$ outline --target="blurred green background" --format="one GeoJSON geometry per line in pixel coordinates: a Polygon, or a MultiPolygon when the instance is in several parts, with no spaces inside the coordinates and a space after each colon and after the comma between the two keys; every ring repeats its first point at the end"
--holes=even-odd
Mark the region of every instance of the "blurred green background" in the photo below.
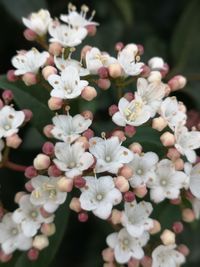
{"type": "MultiPolygon", "coordinates": [[[[200,0],[194,0],[150,0],[108,0],[72,1],[75,5],[79,6],[84,3],[96,10],[95,20],[101,24],[95,37],[88,37],[84,43],[94,45],[115,55],[114,48],[115,43],[119,41],[126,43],[132,42],[144,45],[145,51],[141,61],[147,61],[151,56],[162,56],[171,68],[169,77],[180,73],[188,77],[188,83],[185,89],[175,94],[186,103],[188,110],[194,109],[197,113],[200,108],[200,54],[199,50],[200,44],[200,0]]],[[[88,222],[84,224],[77,222],[77,215],[69,211],[66,203],[58,212],[56,221],[58,234],[51,238],[50,245],[41,255],[38,262],[32,263],[28,262],[25,254],[16,253],[11,263],[1,265],[13,267],[55,267],[102,267],[101,250],[106,247],[105,238],[112,230],[107,223],[91,216],[88,222]]],[[[26,41],[22,34],[24,27],[21,22],[21,16],[27,16],[31,11],[36,11],[40,8],[48,8],[53,17],[58,17],[62,13],[67,13],[67,0],[0,0],[0,32],[1,36],[0,45],[0,74],[4,73],[11,67],[10,59],[19,49],[28,49],[35,45],[26,41]]],[[[20,163],[30,165],[33,158],[38,152],[44,139],[40,133],[43,126],[50,121],[51,113],[45,112],[45,118],[41,119],[41,110],[37,104],[48,99],[48,95],[39,88],[21,88],[11,87],[16,93],[16,103],[20,108],[35,107],[39,109],[34,114],[34,120],[31,126],[26,126],[21,134],[24,138],[24,142],[19,152],[12,151],[12,160],[20,163]],[[31,102],[30,95],[35,97],[35,103],[31,102]],[[20,94],[28,90],[25,94],[20,94]]],[[[13,201],[15,192],[22,190],[25,180],[22,174],[17,174],[7,170],[0,170],[0,198],[7,209],[11,210],[15,208],[13,201]]],[[[191,253],[185,266],[200,267],[200,223],[197,221],[189,226],[185,224],[185,233],[179,237],[178,243],[182,242],[189,246],[191,253]]],[[[96,112],[96,118],[98,122],[95,129],[98,133],[103,130],[102,125],[107,128],[112,127],[107,122],[108,116],[102,116],[102,112],[106,112],[108,106],[116,100],[113,93],[109,92],[107,98],[107,93],[102,93],[91,105],[83,101],[75,104],[82,110],[88,107],[96,112]]],[[[170,208],[167,202],[158,206],[159,218],[166,227],[171,227],[173,220],[179,219],[180,213],[177,207],[170,208]]],[[[156,138],[154,132],[149,133],[146,129],[141,132],[140,138],[156,138]]],[[[159,152],[159,141],[151,143],[155,145],[155,151],[159,152]]],[[[1,85],[4,89],[7,84],[1,85]]]]}

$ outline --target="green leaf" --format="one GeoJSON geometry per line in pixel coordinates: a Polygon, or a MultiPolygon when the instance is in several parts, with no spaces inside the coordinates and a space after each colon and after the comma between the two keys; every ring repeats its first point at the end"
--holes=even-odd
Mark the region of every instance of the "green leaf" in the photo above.
{"type": "Polygon", "coordinates": [[[49,96],[49,95],[48,91],[47,93],[44,88],[38,86],[34,86],[28,87],[24,84],[21,82],[14,83],[8,82],[5,76],[1,76],[0,79],[0,88],[5,89],[9,89],[13,91],[14,95],[14,99],[19,108],[24,109],[30,109],[33,113],[33,117],[31,121],[32,125],[41,133],[43,132],[43,127],[48,124],[51,123],[51,119],[53,115],[53,112],[51,112],[45,103],[47,103],[47,100],[49,96]]]}
{"type": "Polygon", "coordinates": [[[17,20],[20,22],[22,21],[22,17],[24,16],[28,16],[31,12],[37,11],[42,8],[47,8],[47,4],[45,0],[23,0],[0,0],[0,4],[4,6],[7,11],[17,20]]]}
{"type": "Polygon", "coordinates": [[[119,10],[123,18],[127,25],[132,25],[133,23],[133,9],[131,3],[131,1],[129,0],[125,0],[121,1],[117,0],[114,0],[114,3],[119,10]]]}

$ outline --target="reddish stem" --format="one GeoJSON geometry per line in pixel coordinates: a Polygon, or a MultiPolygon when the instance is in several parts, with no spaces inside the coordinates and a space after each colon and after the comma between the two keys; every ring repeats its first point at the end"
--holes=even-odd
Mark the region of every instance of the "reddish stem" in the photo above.
{"type": "Polygon", "coordinates": [[[4,162],[3,166],[9,169],[21,172],[25,172],[25,169],[28,167],[26,166],[21,165],[11,162],[12,161],[8,161],[4,162]]]}

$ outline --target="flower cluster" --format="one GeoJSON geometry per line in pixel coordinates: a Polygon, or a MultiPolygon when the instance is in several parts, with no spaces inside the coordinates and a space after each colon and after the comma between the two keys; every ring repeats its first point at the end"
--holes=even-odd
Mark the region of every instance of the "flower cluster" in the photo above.
{"type": "MultiPolygon", "coordinates": [[[[71,191],[75,188],[79,188],[79,197],[72,197],[69,207],[78,213],[78,219],[82,222],[87,221],[89,212],[113,225],[116,231],[105,238],[108,246],[102,253],[105,267],[113,267],[117,264],[127,264],[131,267],[142,265],[144,267],[179,266],[185,262],[185,256],[189,253],[185,245],[176,246],[175,235],[183,231],[183,222],[175,222],[172,229],[162,229],[161,244],[156,247],[151,242],[151,235],[159,233],[161,229],[160,222],[153,217],[152,213],[159,203],[167,199],[172,204],[180,204],[185,197],[190,201],[191,207],[180,206],[183,221],[191,222],[200,215],[200,167],[195,150],[200,147],[200,132],[195,129],[189,131],[186,125],[186,106],[170,93],[185,87],[186,79],[179,74],[167,82],[166,75],[170,69],[161,57],[152,57],[147,64],[139,61],[144,51],[143,46],[132,43],[125,45],[121,43],[116,44],[117,55],[115,57],[94,47],[87,46],[83,47],[79,60],[73,59],[73,52],[86,36],[95,34],[98,23],[92,21],[95,12],[87,20],[88,6],[82,5],[80,14],[73,5],[69,3],[68,14],[60,15],[60,20],[53,20],[46,9],[32,14],[27,18],[23,18],[23,22],[27,28],[24,33],[27,40],[37,42],[46,50],[41,52],[34,48],[29,51],[22,50],[11,60],[15,69],[8,72],[9,81],[20,79],[28,86],[40,83],[50,92],[48,107],[56,112],[50,124],[44,127],[44,133],[51,141],[45,142],[40,153],[33,159],[33,166],[26,167],[25,174],[28,180],[25,187],[28,192],[17,192],[15,199],[20,207],[13,212],[6,213],[0,223],[0,236],[1,252],[8,257],[16,250],[28,250],[28,258],[36,260],[39,252],[49,245],[48,237],[56,232],[54,220],[56,210],[63,204],[71,191]],[[91,102],[97,95],[96,86],[105,91],[113,86],[119,89],[120,95],[118,104],[114,104],[108,109],[116,128],[111,132],[102,132],[101,136],[96,136],[94,131],[90,128],[95,122],[91,111],[86,110],[79,114],[72,114],[70,108],[73,104],[72,99],[79,97],[91,102]],[[138,127],[145,124],[160,132],[160,140],[166,155],[162,158],[154,151],[147,151],[139,143],[133,142],[138,127]],[[130,92],[123,95],[123,89],[132,84],[134,85],[130,92]],[[147,243],[151,250],[146,250],[147,243]]],[[[3,98],[6,103],[0,102],[0,162],[5,145],[17,148],[20,142],[17,134],[20,126],[27,121],[25,112],[17,111],[7,102],[9,97],[8,91],[4,91],[3,98]]]]}

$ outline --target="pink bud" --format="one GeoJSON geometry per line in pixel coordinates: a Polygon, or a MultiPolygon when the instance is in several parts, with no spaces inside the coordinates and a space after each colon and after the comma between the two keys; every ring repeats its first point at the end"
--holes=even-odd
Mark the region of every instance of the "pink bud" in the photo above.
{"type": "Polygon", "coordinates": [[[176,148],[169,148],[167,153],[167,157],[173,161],[174,161],[179,158],[180,158],[180,154],[176,148]]]}
{"type": "Polygon", "coordinates": [[[20,199],[25,195],[27,194],[24,192],[17,192],[15,195],[14,202],[15,200],[15,203],[19,204],[20,199]]]}
{"type": "Polygon", "coordinates": [[[48,67],[53,66],[54,66],[54,56],[52,55],[50,55],[47,59],[45,63],[45,66],[50,66],[48,67]]]}
{"type": "Polygon", "coordinates": [[[111,85],[111,83],[109,79],[101,79],[101,78],[97,80],[97,84],[100,89],[105,90],[109,89],[111,85]]]}
{"type": "Polygon", "coordinates": [[[177,198],[175,199],[170,199],[170,203],[173,205],[180,205],[181,203],[181,198],[177,198]]]}
{"type": "Polygon", "coordinates": [[[49,177],[50,176],[57,177],[61,176],[62,172],[62,171],[58,169],[56,165],[51,165],[50,167],[49,165],[48,172],[49,177]]]}
{"type": "Polygon", "coordinates": [[[193,210],[189,208],[186,208],[182,210],[182,218],[184,222],[190,223],[194,221],[195,219],[195,215],[193,210]]]}
{"type": "Polygon", "coordinates": [[[111,215],[110,219],[112,223],[112,224],[116,225],[121,223],[122,213],[122,212],[116,209],[113,209],[111,215]]]}
{"type": "Polygon", "coordinates": [[[18,78],[15,74],[15,70],[12,69],[8,71],[6,75],[7,75],[7,77],[8,81],[13,82],[17,81],[18,79],[18,78]]]}
{"type": "Polygon", "coordinates": [[[35,73],[28,72],[26,73],[22,76],[22,79],[27,86],[35,85],[37,82],[37,78],[35,73]]]}
{"type": "Polygon", "coordinates": [[[152,258],[146,255],[141,259],[141,261],[140,262],[142,266],[143,267],[152,267],[152,258]]]}
{"type": "Polygon", "coordinates": [[[119,42],[115,44],[115,49],[118,53],[120,51],[124,48],[124,44],[121,42],[119,42]]]}
{"type": "Polygon", "coordinates": [[[167,147],[172,146],[175,144],[175,137],[172,133],[168,132],[163,133],[160,137],[160,139],[163,145],[167,147]]]}
{"type": "Polygon", "coordinates": [[[26,178],[29,178],[30,179],[37,176],[38,175],[37,170],[32,166],[30,166],[26,168],[25,173],[26,178]]]}
{"type": "Polygon", "coordinates": [[[40,211],[41,215],[45,218],[51,217],[52,215],[52,214],[48,212],[42,207],[41,206],[40,211]]]}
{"type": "Polygon", "coordinates": [[[86,184],[86,180],[82,177],[75,177],[74,180],[74,186],[77,188],[83,188],[86,184]]]}
{"type": "Polygon", "coordinates": [[[13,134],[13,135],[6,137],[6,144],[7,146],[15,149],[19,147],[22,142],[22,139],[17,135],[19,134],[13,134]]]}
{"type": "Polygon", "coordinates": [[[111,63],[108,67],[109,76],[115,79],[116,78],[121,77],[122,75],[122,68],[120,64],[116,63],[112,64],[111,63]]]}
{"type": "Polygon", "coordinates": [[[52,156],[54,153],[54,144],[50,142],[45,142],[43,145],[42,149],[43,153],[49,156],[52,156]]]}
{"type": "Polygon", "coordinates": [[[131,138],[132,137],[134,136],[136,132],[136,128],[135,127],[130,125],[126,125],[124,129],[126,136],[131,138]]]}
{"type": "Polygon", "coordinates": [[[126,266],[131,267],[139,267],[140,265],[140,264],[139,260],[135,259],[136,258],[132,258],[128,261],[128,265],[126,266]]]}
{"type": "Polygon", "coordinates": [[[189,201],[190,199],[190,201],[194,199],[194,197],[191,191],[190,190],[186,190],[188,191],[185,191],[185,196],[189,201]]]}
{"type": "Polygon", "coordinates": [[[123,97],[126,98],[130,103],[133,99],[134,101],[135,96],[134,93],[128,92],[126,93],[125,93],[123,97]]]}
{"type": "Polygon", "coordinates": [[[41,153],[37,155],[33,162],[33,164],[36,170],[44,170],[48,168],[51,162],[49,156],[48,156],[44,154],[41,153]]]}
{"type": "Polygon", "coordinates": [[[50,125],[46,125],[43,129],[43,132],[46,137],[51,138],[53,137],[51,133],[51,132],[54,127],[53,125],[49,124],[50,125]]]}
{"type": "Polygon", "coordinates": [[[133,172],[132,168],[128,167],[130,166],[125,165],[120,169],[119,174],[127,179],[131,178],[133,176],[133,172]]]}
{"type": "Polygon", "coordinates": [[[119,111],[118,106],[113,104],[113,105],[110,106],[108,111],[110,116],[112,116],[117,112],[119,111]]]}
{"type": "Polygon", "coordinates": [[[53,236],[51,235],[55,234],[56,230],[55,224],[53,223],[43,223],[40,230],[42,234],[44,234],[46,236],[53,236]]]}
{"type": "Polygon", "coordinates": [[[12,254],[6,254],[2,251],[4,250],[0,250],[0,261],[3,263],[5,263],[11,260],[12,258],[12,254]]]}
{"type": "Polygon", "coordinates": [[[121,130],[116,130],[112,132],[112,136],[117,136],[121,142],[125,141],[126,139],[124,132],[121,130]]]}
{"type": "Polygon", "coordinates": [[[23,109],[25,110],[21,110],[24,112],[25,116],[24,122],[27,122],[31,120],[33,116],[33,115],[32,111],[28,109],[23,109]]]}
{"type": "Polygon", "coordinates": [[[55,56],[59,56],[62,52],[62,48],[63,49],[61,45],[62,44],[56,43],[51,43],[49,46],[49,53],[55,56]]]}
{"type": "Polygon", "coordinates": [[[48,80],[48,78],[50,75],[57,74],[57,69],[55,67],[51,66],[47,66],[42,69],[42,74],[45,80],[48,80]]]}
{"type": "Polygon", "coordinates": [[[134,189],[134,191],[135,195],[140,198],[141,198],[145,197],[148,192],[147,188],[145,187],[147,186],[141,186],[134,189]]]}
{"type": "Polygon", "coordinates": [[[83,47],[81,51],[81,58],[84,59],[86,55],[86,53],[90,51],[92,48],[91,46],[87,45],[83,47]]]}
{"type": "Polygon", "coordinates": [[[152,128],[158,131],[162,131],[167,125],[166,119],[165,121],[162,117],[156,117],[158,118],[154,118],[152,122],[152,128]]]}
{"type": "Polygon", "coordinates": [[[103,250],[102,253],[102,257],[104,261],[109,262],[113,262],[114,260],[114,254],[113,249],[109,248],[107,248],[103,250]]]}
{"type": "Polygon", "coordinates": [[[25,29],[23,33],[24,36],[26,40],[31,41],[35,41],[37,37],[36,31],[35,33],[33,30],[29,29],[25,29]]]}
{"type": "Polygon", "coordinates": [[[65,176],[60,179],[59,180],[57,184],[58,187],[60,191],[65,192],[71,192],[73,188],[73,179],[66,178],[65,176]]]}
{"type": "Polygon", "coordinates": [[[33,244],[32,242],[33,248],[40,250],[42,250],[47,247],[48,247],[49,243],[49,242],[48,238],[44,235],[36,235],[33,240],[33,244]]]}
{"type": "Polygon", "coordinates": [[[48,101],[48,105],[49,109],[55,111],[53,110],[58,110],[62,108],[63,104],[63,100],[60,98],[55,97],[51,97],[48,101]]]}
{"type": "Polygon", "coordinates": [[[174,232],[171,231],[167,229],[165,229],[161,235],[160,237],[163,243],[163,244],[167,246],[168,245],[174,245],[175,243],[175,236],[174,232]]]}
{"type": "Polygon", "coordinates": [[[127,202],[132,202],[135,198],[135,194],[131,191],[127,191],[129,192],[125,192],[124,197],[124,201],[127,202]]]}
{"type": "Polygon", "coordinates": [[[81,212],[78,214],[78,220],[81,222],[86,222],[88,220],[88,216],[87,212],[83,212],[85,211],[81,212]]]}
{"type": "Polygon", "coordinates": [[[88,140],[93,137],[94,137],[94,131],[89,128],[82,134],[82,135],[88,139],[88,140]]]}
{"type": "Polygon", "coordinates": [[[39,251],[37,249],[33,248],[32,248],[27,252],[27,256],[30,261],[34,261],[38,259],[39,255],[39,251]]]}
{"type": "Polygon", "coordinates": [[[81,211],[81,207],[80,202],[78,198],[73,197],[69,205],[70,209],[78,213],[81,211]]]}
{"type": "Polygon", "coordinates": [[[133,143],[129,146],[129,149],[134,153],[141,154],[142,152],[142,147],[139,143],[135,142],[133,143]]]}
{"type": "Polygon", "coordinates": [[[119,176],[114,179],[115,185],[119,190],[119,191],[124,193],[125,192],[129,190],[129,183],[126,178],[122,176],[119,176]]]}
{"type": "Polygon", "coordinates": [[[94,117],[92,112],[90,110],[86,110],[82,112],[81,115],[86,119],[88,119],[93,120],[93,116],[94,117]]]}
{"type": "Polygon", "coordinates": [[[86,100],[89,101],[93,100],[97,95],[97,92],[95,88],[90,86],[86,86],[83,90],[81,94],[81,97],[86,100]]]}
{"type": "Polygon", "coordinates": [[[166,63],[164,63],[163,69],[160,70],[161,74],[163,78],[168,74],[169,70],[169,65],[166,63]]]}
{"type": "Polygon", "coordinates": [[[156,220],[153,220],[153,226],[149,231],[149,232],[151,235],[156,234],[159,232],[160,232],[161,228],[161,227],[160,223],[156,220]]]}
{"type": "Polygon", "coordinates": [[[2,109],[4,105],[3,101],[0,99],[0,109],[2,109]]]}
{"type": "Polygon", "coordinates": [[[184,227],[182,223],[182,222],[177,221],[179,222],[174,222],[172,227],[173,231],[177,234],[179,234],[183,232],[184,227]]]}
{"type": "Polygon", "coordinates": [[[142,68],[142,72],[140,74],[141,76],[147,78],[150,74],[151,70],[147,65],[143,65],[142,68]]]}
{"type": "Polygon", "coordinates": [[[34,187],[33,187],[31,182],[30,181],[26,183],[25,182],[25,187],[28,192],[32,192],[34,189],[34,187]]]}
{"type": "Polygon", "coordinates": [[[10,90],[5,90],[4,92],[3,90],[2,97],[6,104],[7,102],[7,104],[10,103],[12,101],[14,96],[12,91],[10,90]]]}
{"type": "Polygon", "coordinates": [[[144,46],[140,44],[137,44],[138,52],[139,55],[143,55],[144,53],[144,46]]]}
{"type": "Polygon", "coordinates": [[[184,169],[184,163],[183,159],[179,158],[175,160],[174,163],[175,169],[178,171],[180,171],[184,169]]]}
{"type": "Polygon", "coordinates": [[[98,70],[98,73],[99,77],[103,79],[108,78],[108,73],[109,75],[108,70],[108,68],[104,67],[100,67],[98,70]]]}
{"type": "Polygon", "coordinates": [[[183,88],[186,85],[187,81],[185,77],[180,75],[176,75],[178,76],[174,76],[171,80],[168,81],[169,88],[170,87],[172,92],[175,91],[176,91],[183,88]]]}
{"type": "Polygon", "coordinates": [[[89,149],[89,144],[88,140],[85,136],[81,136],[75,141],[83,143],[83,145],[85,150],[89,149]]]}
{"type": "Polygon", "coordinates": [[[87,25],[86,28],[88,32],[88,35],[91,36],[95,36],[95,35],[97,31],[96,26],[94,25],[87,25]]]}
{"type": "Polygon", "coordinates": [[[177,248],[177,250],[185,256],[187,257],[188,256],[190,252],[189,248],[185,245],[184,244],[180,244],[177,248]]]}

